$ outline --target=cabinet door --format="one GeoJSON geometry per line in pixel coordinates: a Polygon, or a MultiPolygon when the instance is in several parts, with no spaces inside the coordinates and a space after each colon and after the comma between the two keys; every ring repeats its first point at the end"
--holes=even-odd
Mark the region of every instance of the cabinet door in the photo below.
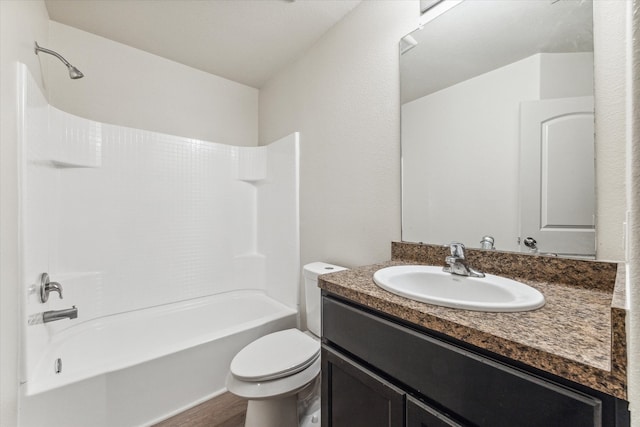
{"type": "Polygon", "coordinates": [[[404,411],[405,395],[403,391],[371,372],[342,355],[328,348],[323,346],[322,351],[322,427],[404,427],[404,411]]]}
{"type": "Polygon", "coordinates": [[[431,407],[410,396],[407,396],[406,407],[406,427],[463,427],[463,425],[458,423],[431,407]]]}

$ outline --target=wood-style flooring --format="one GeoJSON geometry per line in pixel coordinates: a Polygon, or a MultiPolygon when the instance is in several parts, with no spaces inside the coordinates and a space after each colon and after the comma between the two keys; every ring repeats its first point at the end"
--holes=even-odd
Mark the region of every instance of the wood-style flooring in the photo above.
{"type": "Polygon", "coordinates": [[[244,423],[247,401],[229,393],[225,393],[176,415],[153,426],[154,427],[242,427],[244,423]]]}

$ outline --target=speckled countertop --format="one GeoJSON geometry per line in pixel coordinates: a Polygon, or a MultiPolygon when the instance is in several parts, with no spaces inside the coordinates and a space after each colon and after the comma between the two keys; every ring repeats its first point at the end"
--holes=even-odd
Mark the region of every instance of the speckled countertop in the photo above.
{"type": "Polygon", "coordinates": [[[392,261],[320,276],[319,286],[326,291],[395,317],[454,338],[622,399],[626,399],[626,350],[624,276],[624,266],[616,263],[576,260],[493,251],[467,250],[467,258],[470,264],[484,272],[519,280],[541,291],[545,295],[546,306],[534,311],[511,313],[480,312],[448,308],[417,302],[385,291],[373,282],[373,273],[383,267],[406,264],[442,265],[448,249],[438,246],[393,242],[392,247],[392,261]]]}

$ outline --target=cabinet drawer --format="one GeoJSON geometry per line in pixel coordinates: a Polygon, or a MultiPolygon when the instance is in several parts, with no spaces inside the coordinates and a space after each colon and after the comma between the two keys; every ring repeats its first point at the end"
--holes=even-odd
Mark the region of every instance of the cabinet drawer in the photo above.
{"type": "Polygon", "coordinates": [[[435,402],[469,424],[490,427],[533,427],[600,426],[602,415],[601,401],[592,397],[526,373],[503,364],[370,314],[357,308],[324,296],[323,301],[323,337],[332,345],[338,346],[416,391],[430,401],[435,402]]]}

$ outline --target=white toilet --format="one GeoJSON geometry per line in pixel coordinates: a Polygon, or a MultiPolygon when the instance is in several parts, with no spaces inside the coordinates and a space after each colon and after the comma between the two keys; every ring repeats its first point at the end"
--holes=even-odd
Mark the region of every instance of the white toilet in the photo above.
{"type": "Polygon", "coordinates": [[[315,262],[303,266],[308,332],[303,332],[297,329],[290,329],[277,332],[259,338],[242,349],[232,360],[226,383],[227,388],[231,393],[249,400],[246,414],[245,427],[299,427],[298,400],[298,393],[311,387],[315,389],[316,399],[307,395],[304,400],[308,403],[315,399],[314,413],[306,417],[303,421],[305,425],[320,427],[319,416],[319,387],[317,387],[320,370],[320,329],[321,303],[320,290],[317,286],[317,277],[322,274],[344,270],[345,268],[320,262],[315,262]]]}

